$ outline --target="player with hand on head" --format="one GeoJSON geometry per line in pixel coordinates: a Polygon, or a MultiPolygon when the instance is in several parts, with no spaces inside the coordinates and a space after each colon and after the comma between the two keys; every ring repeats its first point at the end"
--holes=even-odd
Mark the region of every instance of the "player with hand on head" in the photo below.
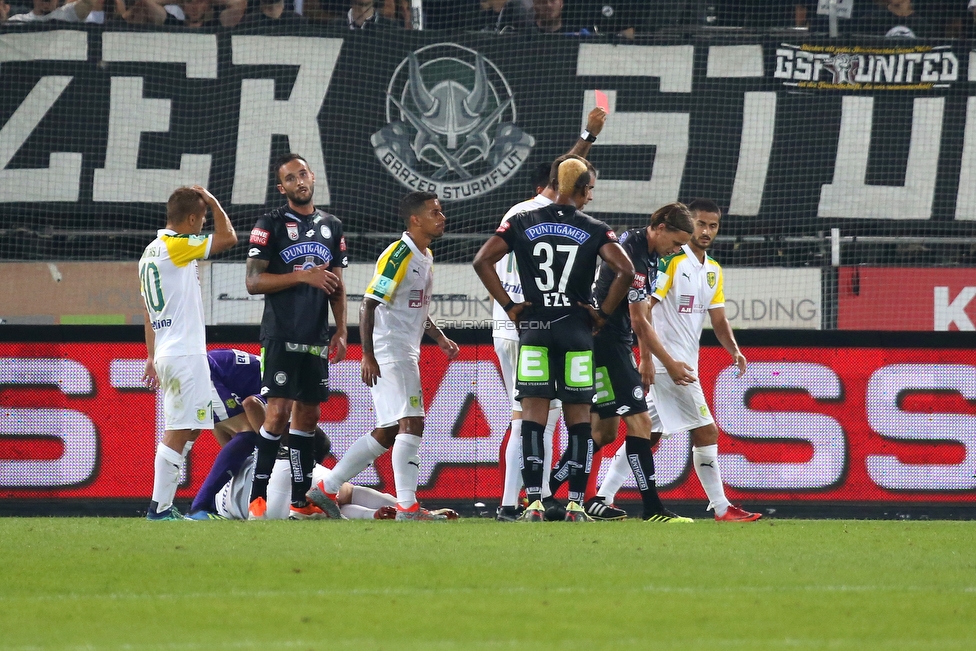
{"type": "Polygon", "coordinates": [[[400,212],[407,229],[399,240],[391,244],[378,259],[374,275],[366,289],[360,311],[360,329],[362,345],[362,380],[370,389],[376,416],[376,429],[353,443],[336,465],[330,477],[315,484],[308,498],[324,509],[334,508],[340,485],[358,474],[389,448],[393,446],[392,458],[397,504],[396,520],[432,521],[449,519],[446,515],[422,509],[416,498],[420,467],[419,451],[425,416],[419,365],[421,341],[425,333],[431,337],[450,360],[459,355],[459,346],[447,337],[428,317],[433,284],[433,256],[428,246],[444,234],[446,219],[436,193],[411,192],[401,200],[400,212]]]}
{"type": "MultiPolygon", "coordinates": [[[[493,342],[507,392],[512,402],[512,418],[510,428],[503,440],[502,458],[504,470],[502,500],[495,518],[501,521],[515,521],[518,516],[517,499],[522,486],[520,466],[521,452],[521,406],[515,398],[516,392],[515,382],[518,353],[518,330],[502,308],[503,304],[493,300],[493,342]]],[[[555,164],[542,166],[537,171],[534,181],[536,196],[511,207],[500,221],[502,225],[516,214],[552,204],[556,197],[558,181],[555,173],[561,158],[555,164]]],[[[545,452],[543,468],[543,503],[549,510],[558,506],[549,491],[549,479],[552,463],[552,441],[561,408],[559,401],[554,399],[551,403],[543,437],[545,452]]],[[[518,303],[524,301],[514,251],[510,252],[495,264],[495,269],[511,301],[518,303]]],[[[608,114],[602,107],[595,107],[588,115],[586,128],[568,154],[585,158],[604,125],[608,114]]]]}
{"type": "Polygon", "coordinates": [[[570,463],[568,478],[571,497],[564,519],[577,522],[589,520],[581,506],[592,455],[589,410],[593,395],[592,332],[599,329],[625,296],[634,276],[634,267],[608,225],[579,211],[591,199],[597,173],[584,159],[570,157],[560,162],[557,169],[558,193],[554,204],[519,214],[502,224],[478,252],[472,265],[494,300],[502,304],[509,318],[520,327],[520,342],[516,381],[522,409],[522,473],[530,505],[522,516],[527,521],[542,521],[546,511],[541,499],[544,458],[543,434],[551,400],[560,397],[569,435],[570,463]],[[493,266],[511,250],[515,253],[526,301],[518,304],[510,299],[493,266]],[[607,262],[614,275],[609,291],[598,311],[589,311],[594,270],[599,257],[607,262]]]}
{"type": "Polygon", "coordinates": [[[342,225],[336,217],[315,208],[313,201],[315,177],[306,160],[295,153],[278,157],[273,167],[279,192],[287,197],[287,204],[260,217],[251,232],[245,284],[249,293],[266,295],[260,335],[264,365],[262,394],[268,398],[267,414],[260,432],[250,511],[251,519],[264,519],[267,506],[267,486],[282,438],[287,435],[292,467],[291,519],[340,518],[338,508],[325,512],[307,501],[306,494],[312,484],[313,433],[320,415],[320,403],[328,399],[329,361],[340,362],[346,355],[346,295],[341,271],[348,263],[342,225]],[[335,333],[329,338],[329,307],[335,319],[335,333]]]}
{"type": "MultiPolygon", "coordinates": [[[[649,318],[648,290],[654,288],[659,260],[689,241],[693,228],[689,208],[675,201],[662,207],[652,215],[650,226],[625,231],[620,237],[620,243],[635,264],[636,273],[626,300],[612,314],[594,340],[594,357],[596,397],[592,410],[594,447],[598,449],[615,441],[622,416],[627,428],[625,455],[641,493],[644,519],[651,522],[688,523],[693,520],[679,516],[664,507],[657,493],[652,448],[652,431],[661,432],[661,423],[649,411],[645,396],[656,381],[652,353],[663,361],[668,373],[658,377],[657,381],[685,385],[696,381],[691,367],[671,357],[656,334],[649,318]],[[635,334],[640,354],[640,365],[634,360],[633,349],[635,334]]],[[[588,516],[600,520],[614,520],[626,518],[626,512],[594,496],[584,504],[588,516]]],[[[608,293],[613,273],[606,265],[602,265],[596,283],[595,296],[599,301],[608,293]]],[[[554,476],[554,480],[562,479],[564,472],[561,467],[554,476]]]]}
{"type": "Polygon", "coordinates": [[[216,198],[201,186],[179,187],[168,199],[166,227],[158,231],[157,238],[146,247],[139,262],[140,289],[148,314],[145,333],[148,354],[143,379],[151,389],[162,387],[165,431],[156,451],[152,499],[147,514],[148,520],[177,520],[183,517],[173,505],[183,461],[202,430],[213,426],[209,367],[206,352],[206,338],[202,296],[198,277],[197,260],[206,259],[237,244],[237,235],[227,215],[216,198]],[[213,234],[201,235],[208,209],[213,213],[215,230],[213,234]]]}
{"type": "MultiPolygon", "coordinates": [[[[651,298],[653,321],[664,347],[681,363],[697,369],[699,358],[699,342],[707,311],[716,336],[733,360],[740,378],[746,371],[747,361],[739,348],[724,309],[723,273],[719,264],[706,254],[719,230],[722,215],[719,206],[711,200],[698,199],[689,204],[694,225],[694,235],[681,251],[660,261],[658,279],[651,298]]],[[[686,383],[657,381],[648,396],[655,406],[665,433],[691,431],[694,468],[709,500],[708,509],[714,509],[715,520],[745,522],[758,520],[762,514],[749,512],[731,504],[725,494],[719,469],[717,444],[719,433],[698,382],[686,383]]],[[[621,470],[626,462],[615,457],[600,493],[609,504],[622,483],[621,470]]],[[[665,369],[666,363],[655,354],[654,363],[659,373],[665,369]]]]}

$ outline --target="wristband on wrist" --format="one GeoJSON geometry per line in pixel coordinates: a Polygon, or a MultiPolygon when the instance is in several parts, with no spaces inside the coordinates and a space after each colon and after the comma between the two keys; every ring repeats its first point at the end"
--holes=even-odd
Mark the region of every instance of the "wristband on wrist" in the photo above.
{"type": "Polygon", "coordinates": [[[588,130],[584,129],[580,134],[579,138],[587,142],[592,143],[596,141],[597,137],[596,135],[591,134],[588,130]]]}
{"type": "Polygon", "coordinates": [[[597,312],[600,317],[605,321],[609,319],[609,314],[607,314],[604,310],[603,311],[602,306],[597,308],[597,312]]]}
{"type": "Polygon", "coordinates": [[[507,304],[503,306],[503,311],[507,313],[508,312],[516,305],[515,301],[511,300],[507,303],[507,304]]]}

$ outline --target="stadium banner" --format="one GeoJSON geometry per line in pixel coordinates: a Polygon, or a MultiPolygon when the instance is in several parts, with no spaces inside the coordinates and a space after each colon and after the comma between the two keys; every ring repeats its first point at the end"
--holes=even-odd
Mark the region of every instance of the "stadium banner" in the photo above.
{"type": "Polygon", "coordinates": [[[976,270],[969,268],[937,268],[927,269],[855,266],[839,268],[838,277],[838,300],[837,329],[845,330],[973,331],[976,318],[976,270]]]}
{"type": "MultiPolygon", "coordinates": [[[[135,262],[0,263],[0,321],[10,324],[139,324],[143,322],[145,309],[138,291],[135,262]]],[[[760,268],[725,268],[726,314],[734,328],[817,329],[821,327],[821,271],[816,269],[760,268]]],[[[490,298],[470,264],[447,263],[435,265],[435,291],[430,306],[431,317],[440,327],[455,329],[490,328],[492,315],[490,298]]],[[[199,267],[206,322],[210,325],[258,325],[262,317],[264,296],[248,294],[244,283],[245,263],[202,262],[199,267]]],[[[362,293],[372,276],[374,265],[370,263],[351,263],[343,274],[349,303],[347,313],[349,326],[357,326],[362,293]]],[[[884,329],[885,323],[880,323],[876,329],[884,329]]]]}
{"type": "Polygon", "coordinates": [[[616,44],[573,39],[498,37],[494,35],[384,32],[381,48],[371,35],[318,27],[262,33],[34,29],[0,30],[0,126],[5,144],[0,157],[0,223],[16,223],[41,234],[45,228],[98,230],[159,228],[168,193],[181,184],[207,184],[243,226],[280,199],[267,169],[273,156],[290,148],[305,155],[317,176],[316,203],[340,216],[350,233],[400,232],[395,202],[408,190],[436,190],[465,233],[487,233],[511,205],[530,194],[531,169],[568,150],[600,91],[606,95],[612,115],[590,154],[601,176],[590,210],[617,227],[632,225],[666,202],[706,196],[729,208],[728,234],[809,234],[854,223],[889,235],[963,232],[976,215],[976,111],[969,43],[820,41],[797,34],[790,42],[769,38],[616,44]]]}
{"type": "MultiPolygon", "coordinates": [[[[817,329],[821,328],[821,271],[817,269],[761,268],[725,268],[726,315],[734,328],[817,329]]],[[[491,300],[470,264],[439,264],[435,264],[435,289],[430,306],[430,316],[442,329],[491,328],[492,311],[491,300]]],[[[211,298],[206,306],[208,325],[237,324],[260,324],[263,307],[263,296],[249,296],[244,285],[245,265],[241,263],[215,263],[201,274],[204,295],[211,298]]],[[[349,304],[347,315],[349,325],[358,325],[358,313],[363,291],[374,273],[374,264],[352,263],[343,273],[349,304]]]]}
{"type": "MultiPolygon", "coordinates": [[[[723,349],[704,346],[699,378],[722,433],[719,444],[723,478],[733,501],[868,503],[973,503],[976,493],[976,352],[962,348],[902,348],[784,345],[744,346],[750,370],[740,379],[723,349]]],[[[142,385],[145,347],[133,342],[3,342],[0,351],[0,499],[61,501],[67,505],[103,500],[149,499],[153,478],[153,450],[163,428],[160,398],[142,385]]],[[[488,344],[463,344],[459,358],[449,362],[435,346],[424,346],[421,363],[427,419],[421,454],[420,497],[427,500],[468,501],[499,498],[499,449],[511,416],[494,352],[488,344]]],[[[360,379],[360,346],[352,345],[347,360],[331,366],[332,398],[322,406],[321,426],[328,433],[338,456],[375,425],[369,391],[360,379]]],[[[692,468],[689,435],[679,432],[661,442],[656,452],[657,480],[665,499],[695,501],[705,497],[692,468]]],[[[218,449],[214,439],[206,431],[192,451],[178,497],[191,498],[200,486],[218,449]]],[[[355,480],[391,492],[394,487],[388,454],[355,480]]],[[[565,429],[559,425],[557,449],[566,441],[565,429]]],[[[257,353],[255,344],[238,344],[237,348],[257,353]]],[[[624,438],[602,452],[609,457],[624,438]]],[[[637,498],[630,487],[620,497],[637,498]]]]}

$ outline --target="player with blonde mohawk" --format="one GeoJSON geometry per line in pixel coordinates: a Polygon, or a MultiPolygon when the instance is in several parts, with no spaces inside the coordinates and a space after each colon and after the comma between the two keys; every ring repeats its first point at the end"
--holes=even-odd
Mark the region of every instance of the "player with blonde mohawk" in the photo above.
{"type": "Polygon", "coordinates": [[[501,225],[476,254],[473,266],[494,300],[502,304],[508,317],[519,326],[520,340],[516,384],[522,411],[522,474],[530,504],[523,515],[525,521],[542,522],[546,511],[541,500],[544,457],[543,436],[551,399],[560,398],[569,436],[569,499],[564,519],[575,522],[589,521],[581,506],[592,459],[592,443],[589,410],[593,395],[593,331],[599,329],[626,294],[634,276],[634,268],[610,226],[579,211],[590,199],[596,182],[596,172],[586,160],[572,155],[557,165],[558,192],[554,204],[516,215],[501,225]],[[510,251],[514,251],[522,279],[524,302],[516,303],[507,294],[493,265],[510,251]],[[594,269],[598,258],[605,260],[615,276],[603,304],[597,309],[590,305],[594,269]]]}

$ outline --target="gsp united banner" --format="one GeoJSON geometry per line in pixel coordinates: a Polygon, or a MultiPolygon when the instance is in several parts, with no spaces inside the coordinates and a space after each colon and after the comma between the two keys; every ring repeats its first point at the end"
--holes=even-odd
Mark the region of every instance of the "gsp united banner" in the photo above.
{"type": "Polygon", "coordinates": [[[893,234],[961,233],[976,216],[976,90],[967,42],[883,45],[849,42],[707,39],[618,45],[591,40],[495,37],[491,35],[393,32],[376,36],[309,27],[298,31],[231,33],[0,28],[0,223],[16,223],[30,229],[155,228],[161,223],[164,202],[176,185],[207,184],[235,216],[249,223],[263,206],[279,200],[267,172],[273,155],[289,149],[304,153],[317,176],[316,202],[342,218],[349,233],[400,230],[393,206],[410,189],[437,191],[468,232],[491,232],[500,215],[529,192],[530,170],[569,148],[601,90],[613,113],[590,154],[601,173],[599,189],[588,209],[615,225],[626,224],[668,202],[703,195],[714,199],[735,217],[724,232],[742,234],[816,233],[832,226],[893,234]]]}
{"type": "MultiPolygon", "coordinates": [[[[743,349],[751,364],[745,377],[737,379],[722,349],[703,347],[699,378],[722,433],[719,444],[722,472],[731,500],[762,501],[901,503],[915,502],[972,503],[976,498],[976,356],[967,349],[909,349],[748,346],[743,349]]],[[[0,499],[56,499],[80,505],[89,500],[149,499],[152,488],[154,448],[163,428],[160,399],[141,385],[145,346],[137,343],[0,343],[0,499]]],[[[460,358],[449,362],[434,345],[424,347],[421,365],[427,420],[421,451],[420,498],[469,502],[500,497],[498,451],[511,415],[491,345],[462,345],[460,358]]],[[[338,457],[358,438],[375,427],[369,391],[360,379],[358,346],[350,346],[349,359],[331,367],[332,398],[323,405],[320,424],[332,439],[338,457]]],[[[679,433],[661,442],[656,452],[657,479],[665,500],[705,500],[692,467],[688,434],[679,433]]],[[[189,458],[179,498],[190,498],[198,490],[218,449],[212,437],[205,431],[189,458]]],[[[388,454],[354,481],[391,492],[395,489],[388,454]]],[[[565,429],[559,425],[557,449],[565,442],[565,429]]],[[[623,491],[621,498],[637,498],[636,491],[623,491]]],[[[256,353],[256,346],[241,344],[236,347],[256,353]]],[[[610,457],[620,442],[603,450],[610,457]]]]}

